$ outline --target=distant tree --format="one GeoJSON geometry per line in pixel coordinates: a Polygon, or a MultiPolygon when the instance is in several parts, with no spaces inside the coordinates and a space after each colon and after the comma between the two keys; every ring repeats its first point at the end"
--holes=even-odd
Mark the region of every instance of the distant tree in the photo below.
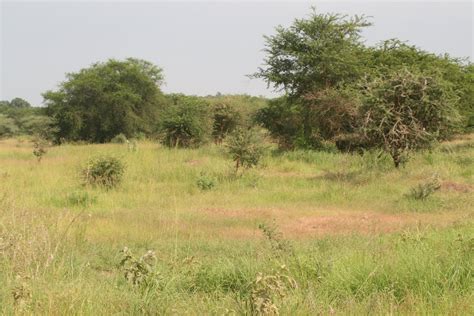
{"type": "Polygon", "coordinates": [[[314,11],[308,19],[296,19],[290,28],[277,27],[275,36],[265,36],[266,42],[264,51],[267,53],[264,66],[253,76],[264,79],[270,85],[277,89],[286,91],[290,96],[301,96],[316,89],[333,87],[343,82],[352,82],[360,77],[364,72],[364,66],[367,56],[367,52],[360,39],[360,34],[363,28],[371,25],[364,16],[349,17],[336,14],[318,14],[314,11]]]}
{"type": "MultiPolygon", "coordinates": [[[[297,19],[289,28],[277,27],[275,36],[266,36],[265,50],[266,54],[265,65],[258,70],[254,77],[261,78],[276,89],[285,91],[288,96],[287,104],[291,104],[291,111],[294,115],[298,111],[300,127],[294,130],[299,134],[291,137],[301,145],[308,147],[319,146],[317,139],[318,128],[312,121],[312,104],[304,101],[306,94],[312,94],[313,98],[322,90],[340,87],[357,81],[367,72],[369,52],[362,43],[360,34],[364,28],[371,25],[364,16],[349,17],[336,14],[318,14],[314,11],[308,19],[297,19]]],[[[273,105],[273,110],[277,109],[273,105]]]]}
{"type": "Polygon", "coordinates": [[[21,118],[19,123],[20,123],[21,132],[25,134],[32,135],[36,135],[36,136],[46,140],[54,140],[54,136],[57,132],[57,128],[55,126],[55,122],[51,117],[44,115],[28,115],[21,118]]]}
{"type": "Polygon", "coordinates": [[[362,119],[360,131],[365,137],[367,146],[384,148],[391,156],[397,169],[411,150],[430,146],[433,141],[437,140],[443,131],[452,127],[458,121],[458,115],[455,106],[457,99],[451,85],[436,77],[430,77],[404,69],[395,71],[383,76],[374,79],[363,86],[361,112],[362,119]]]}
{"type": "Polygon", "coordinates": [[[194,147],[202,144],[208,141],[211,135],[212,129],[212,122],[209,104],[202,98],[179,95],[170,95],[171,104],[163,113],[160,126],[161,133],[163,134],[162,142],[167,146],[172,147],[194,147]]]}
{"type": "Polygon", "coordinates": [[[0,138],[3,137],[9,137],[15,135],[19,132],[19,127],[18,127],[13,119],[4,114],[0,114],[0,138]]]}
{"type": "Polygon", "coordinates": [[[234,107],[227,103],[217,103],[213,108],[213,129],[212,134],[214,139],[216,143],[221,143],[227,134],[231,132],[238,126],[241,121],[241,115],[234,107]]]}
{"type": "Polygon", "coordinates": [[[110,141],[115,135],[122,133],[128,137],[138,133],[152,133],[159,111],[164,106],[164,97],[159,88],[163,79],[162,70],[156,66],[144,60],[129,58],[124,61],[110,60],[104,63],[97,63],[76,73],[67,74],[67,80],[60,84],[58,91],[47,91],[43,96],[48,107],[47,112],[57,123],[58,131],[56,136],[57,140],[62,138],[68,140],[82,140],[101,143],[110,141]]]}
{"type": "Polygon", "coordinates": [[[23,99],[19,98],[15,98],[11,100],[9,104],[11,107],[18,108],[27,108],[31,107],[30,103],[29,103],[23,99]]]}

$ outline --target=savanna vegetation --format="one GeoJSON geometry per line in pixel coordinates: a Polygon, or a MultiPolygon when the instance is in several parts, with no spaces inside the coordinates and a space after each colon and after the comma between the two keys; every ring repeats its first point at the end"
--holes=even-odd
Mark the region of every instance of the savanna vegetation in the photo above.
{"type": "Polygon", "coordinates": [[[67,76],[56,90],[44,92],[45,107],[33,107],[20,97],[0,104],[0,314],[180,314],[278,315],[351,314],[442,314],[465,315],[474,314],[474,136],[474,68],[468,60],[432,54],[393,38],[373,47],[365,46],[360,32],[371,24],[365,16],[348,17],[314,12],[309,18],[297,20],[288,28],[278,27],[274,35],[266,37],[266,63],[251,76],[263,79],[283,95],[273,99],[243,95],[192,96],[164,93],[160,88],[165,78],[162,69],[152,63],[133,58],[100,62],[67,76]]]}

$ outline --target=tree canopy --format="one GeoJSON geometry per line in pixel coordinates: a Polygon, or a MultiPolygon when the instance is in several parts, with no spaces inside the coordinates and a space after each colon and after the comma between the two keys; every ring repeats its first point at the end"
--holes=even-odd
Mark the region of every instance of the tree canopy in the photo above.
{"type": "Polygon", "coordinates": [[[103,63],[97,63],[76,73],[69,73],[56,91],[48,91],[43,94],[49,113],[55,120],[58,128],[57,139],[74,140],[83,140],[93,142],[107,142],[120,132],[129,138],[138,133],[149,133],[153,131],[160,108],[163,104],[164,98],[159,88],[163,80],[162,70],[148,61],[137,59],[129,58],[123,61],[111,59],[103,63]]]}

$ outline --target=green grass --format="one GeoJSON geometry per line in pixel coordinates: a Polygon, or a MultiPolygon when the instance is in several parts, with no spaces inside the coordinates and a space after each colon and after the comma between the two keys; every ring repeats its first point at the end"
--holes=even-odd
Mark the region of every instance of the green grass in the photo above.
{"type": "Polygon", "coordinates": [[[220,146],[210,146],[189,150],[166,149],[152,142],[140,142],[137,152],[130,152],[125,145],[68,145],[50,148],[40,164],[35,160],[30,143],[11,140],[0,141],[0,294],[0,314],[192,314],[249,314],[257,274],[275,276],[282,265],[286,266],[285,274],[295,280],[298,286],[286,289],[284,298],[271,291],[273,302],[282,315],[347,314],[474,314],[474,260],[473,137],[465,139],[440,145],[432,151],[416,153],[404,168],[396,171],[387,157],[376,158],[376,154],[356,155],[303,151],[287,152],[269,151],[260,167],[235,177],[232,163],[220,146]],[[111,154],[123,160],[126,165],[124,180],[115,190],[81,186],[80,169],[88,159],[102,154],[111,154]],[[124,277],[120,252],[126,245],[139,257],[149,250],[155,250],[157,261],[150,269],[154,272],[153,285],[132,286],[124,277]],[[435,173],[440,176],[442,187],[423,201],[405,197],[412,187],[427,180],[435,173]],[[258,228],[261,223],[274,224],[281,234],[269,241],[258,228]],[[215,186],[208,190],[201,190],[196,183],[203,172],[216,180],[215,186]],[[280,252],[270,246],[280,239],[291,246],[280,252]]]}

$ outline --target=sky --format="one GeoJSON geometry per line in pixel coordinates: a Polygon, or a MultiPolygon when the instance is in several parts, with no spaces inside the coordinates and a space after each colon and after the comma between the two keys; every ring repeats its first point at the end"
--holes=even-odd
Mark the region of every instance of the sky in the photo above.
{"type": "Polygon", "coordinates": [[[276,96],[275,92],[259,79],[251,79],[246,76],[253,73],[264,63],[264,35],[272,35],[277,25],[289,26],[295,18],[306,18],[314,6],[319,13],[332,12],[346,14],[366,14],[374,25],[362,32],[368,46],[386,39],[398,38],[434,53],[447,53],[456,57],[467,57],[473,60],[473,5],[471,1],[458,2],[400,1],[347,1],[343,2],[299,1],[284,2],[266,1],[218,1],[211,2],[191,1],[147,1],[143,2],[121,1],[48,1],[0,1],[0,100],[9,100],[19,96],[37,107],[43,103],[42,93],[56,88],[68,72],[75,72],[96,62],[111,58],[122,59],[129,57],[141,58],[154,63],[163,69],[165,77],[164,91],[200,95],[213,95],[217,93],[243,93],[253,95],[276,96]]]}

